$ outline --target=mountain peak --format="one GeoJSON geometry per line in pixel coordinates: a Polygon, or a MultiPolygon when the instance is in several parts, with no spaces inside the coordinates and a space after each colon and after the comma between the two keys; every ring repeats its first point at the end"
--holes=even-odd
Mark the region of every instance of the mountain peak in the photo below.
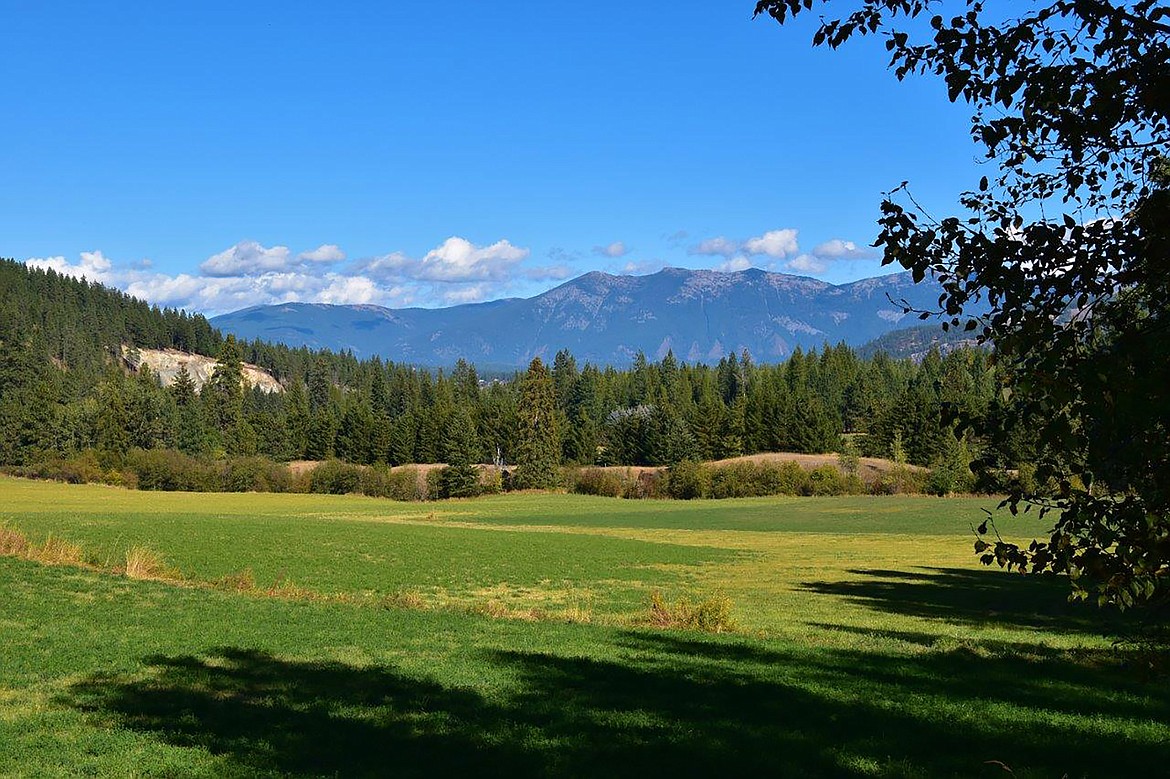
{"type": "Polygon", "coordinates": [[[569,349],[579,361],[626,366],[639,351],[656,358],[670,350],[686,361],[716,361],[726,354],[747,349],[758,361],[781,361],[797,347],[808,349],[840,341],[859,346],[896,328],[903,318],[902,309],[889,302],[887,292],[926,308],[937,300],[937,286],[929,283],[914,285],[905,273],[836,285],[808,277],[751,268],[729,272],[668,267],[647,275],[617,275],[594,270],[529,299],[516,298],[437,309],[391,309],[368,305],[341,306],[294,304],[255,307],[213,318],[212,323],[227,332],[299,346],[353,351],[357,356],[379,355],[387,359],[426,365],[452,365],[459,357],[487,366],[520,367],[536,356],[549,358],[561,349],[569,349]]]}

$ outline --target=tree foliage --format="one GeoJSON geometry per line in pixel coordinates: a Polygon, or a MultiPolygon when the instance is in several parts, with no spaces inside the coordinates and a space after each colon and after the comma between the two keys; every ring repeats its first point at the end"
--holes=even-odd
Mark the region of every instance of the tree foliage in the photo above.
{"type": "Polygon", "coordinates": [[[555,388],[552,375],[538,356],[533,359],[522,380],[520,392],[519,431],[514,482],[519,488],[547,488],[555,485],[557,476],[556,469],[560,461],[559,433],[557,427],[555,388]]]}
{"type": "MultiPolygon", "coordinates": [[[[1032,6],[1021,16],[996,17],[983,3],[930,0],[864,0],[845,16],[821,19],[812,42],[836,48],[856,36],[883,35],[895,76],[930,75],[944,79],[950,99],[972,107],[971,133],[991,171],[959,196],[958,214],[938,219],[913,199],[904,183],[882,202],[876,245],[884,249],[884,262],[901,264],[919,281],[930,274],[944,286],[937,313],[947,327],[965,327],[996,346],[1004,392],[1013,394],[1013,410],[1032,425],[1040,456],[1037,475],[1060,485],[1056,499],[1042,501],[1020,489],[1009,497],[1012,510],[1038,503],[1042,513],[1058,509],[1050,538],[1022,547],[998,538],[975,544],[984,561],[1019,570],[1067,572],[1079,597],[1095,591],[1101,604],[1166,606],[1170,601],[1170,363],[1166,350],[1170,288],[1170,187],[1165,163],[1170,152],[1170,7],[1156,1],[1058,0],[1032,6]],[[990,309],[983,317],[970,314],[981,306],[990,309]]],[[[755,10],[783,23],[813,8],[814,0],[761,0],[755,10]]]]}

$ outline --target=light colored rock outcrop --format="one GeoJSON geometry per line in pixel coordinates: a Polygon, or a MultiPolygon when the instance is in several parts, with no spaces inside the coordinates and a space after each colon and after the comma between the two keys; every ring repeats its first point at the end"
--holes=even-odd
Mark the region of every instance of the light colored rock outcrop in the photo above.
{"type": "MultiPolygon", "coordinates": [[[[190,375],[197,389],[201,389],[210,378],[217,363],[215,359],[201,355],[188,353],[177,350],[133,349],[123,345],[122,356],[127,365],[137,371],[142,364],[147,365],[153,373],[159,377],[164,386],[172,385],[181,366],[185,364],[190,375]]],[[[245,363],[243,367],[244,380],[250,386],[258,387],[265,392],[283,392],[283,387],[272,375],[257,366],[245,363]]]]}

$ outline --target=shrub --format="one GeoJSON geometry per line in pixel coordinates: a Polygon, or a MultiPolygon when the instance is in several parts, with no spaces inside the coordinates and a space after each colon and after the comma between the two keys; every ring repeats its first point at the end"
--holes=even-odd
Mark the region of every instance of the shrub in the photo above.
{"type": "Polygon", "coordinates": [[[479,472],[479,493],[483,495],[498,494],[503,490],[502,477],[500,470],[494,467],[481,468],[479,472]]]}
{"type": "Polygon", "coordinates": [[[686,500],[709,497],[711,493],[711,473],[709,467],[694,461],[682,461],[670,467],[667,480],[667,491],[671,497],[686,500]]]}
{"type": "Polygon", "coordinates": [[[926,490],[926,479],[929,473],[904,465],[896,465],[869,486],[872,494],[883,494],[887,495],[900,494],[923,494],[926,490]]]}
{"type": "Polygon", "coordinates": [[[348,494],[357,492],[359,488],[361,479],[361,469],[357,466],[344,463],[338,460],[330,460],[320,464],[310,472],[310,492],[324,494],[348,494]]]}
{"type": "Polygon", "coordinates": [[[424,484],[425,484],[422,500],[433,500],[438,499],[441,495],[441,490],[440,481],[442,469],[436,468],[431,468],[425,472],[424,484]]]}
{"type": "Polygon", "coordinates": [[[797,495],[804,494],[808,489],[810,473],[793,460],[780,463],[762,463],[763,477],[770,488],[762,494],[772,495],[797,495]]]}
{"type": "Polygon", "coordinates": [[[610,470],[596,467],[579,468],[568,475],[568,481],[572,492],[579,494],[612,497],[620,497],[626,492],[626,487],[620,474],[610,470]]]}
{"type": "Polygon", "coordinates": [[[474,466],[465,465],[463,466],[448,466],[438,470],[436,497],[445,498],[472,497],[479,494],[479,475],[474,466]]]}
{"type": "Polygon", "coordinates": [[[387,483],[388,497],[396,500],[407,501],[422,501],[427,497],[425,476],[421,470],[412,466],[406,466],[393,469],[387,483]]]}
{"type": "Polygon", "coordinates": [[[806,490],[805,494],[815,496],[832,496],[844,494],[846,490],[846,479],[839,469],[831,465],[822,465],[811,470],[808,474],[806,490]]]}
{"type": "Polygon", "coordinates": [[[803,469],[794,463],[785,463],[780,466],[769,464],[746,461],[727,464],[714,469],[711,478],[711,498],[754,497],[785,493],[790,487],[790,483],[798,475],[803,481],[804,475],[803,469]],[[782,468],[785,465],[795,466],[795,470],[782,468]]]}
{"type": "Polygon", "coordinates": [[[70,458],[54,458],[22,466],[5,466],[1,471],[25,478],[60,481],[65,483],[78,484],[94,482],[120,482],[116,474],[107,473],[103,468],[94,450],[86,450],[70,458]]]}
{"type": "Polygon", "coordinates": [[[1036,478],[1037,469],[1035,464],[1031,463],[1022,463],[1018,466],[1016,481],[1021,492],[1026,495],[1035,495],[1039,490],[1039,485],[1036,478]]]}
{"type": "Polygon", "coordinates": [[[965,468],[959,468],[950,463],[942,463],[930,470],[925,480],[925,491],[935,495],[944,496],[956,493],[968,493],[974,490],[975,481],[971,472],[965,468]]]}
{"type": "Polygon", "coordinates": [[[623,496],[632,499],[648,499],[665,498],[669,496],[666,490],[667,480],[661,472],[657,471],[646,470],[639,473],[635,478],[626,480],[623,496]]]}
{"type": "Polygon", "coordinates": [[[184,453],[169,449],[155,449],[149,450],[135,449],[128,454],[126,460],[126,471],[134,475],[136,488],[142,490],[177,491],[214,491],[219,488],[219,479],[212,467],[184,453]]]}
{"type": "Polygon", "coordinates": [[[368,467],[361,471],[358,490],[364,495],[371,497],[383,498],[390,497],[389,492],[390,469],[387,465],[379,463],[368,467]]]}
{"type": "Polygon", "coordinates": [[[226,492],[288,492],[292,484],[292,475],[287,467],[262,457],[243,457],[227,459],[223,464],[220,471],[220,488],[226,492]]]}

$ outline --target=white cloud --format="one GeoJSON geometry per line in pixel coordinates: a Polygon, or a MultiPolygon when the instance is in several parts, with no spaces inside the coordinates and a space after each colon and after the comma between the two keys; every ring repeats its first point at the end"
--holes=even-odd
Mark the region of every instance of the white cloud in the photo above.
{"type": "Polygon", "coordinates": [[[298,255],[298,259],[306,262],[315,263],[334,263],[346,260],[346,254],[340,247],[334,244],[324,244],[313,250],[298,255]]]}
{"type": "Polygon", "coordinates": [[[604,246],[593,246],[593,252],[598,255],[613,258],[619,258],[629,253],[627,246],[621,241],[616,241],[604,246]]]}
{"type": "Polygon", "coordinates": [[[357,268],[361,271],[382,279],[401,279],[409,277],[408,270],[418,263],[401,252],[394,252],[389,254],[378,256],[358,263],[357,268]]]}
{"type": "Polygon", "coordinates": [[[697,255],[718,256],[730,257],[740,251],[740,243],[724,236],[717,237],[708,239],[702,241],[697,245],[688,250],[689,254],[697,255]]]}
{"type": "Polygon", "coordinates": [[[385,289],[368,277],[344,275],[332,272],[320,275],[296,271],[232,277],[201,277],[184,274],[173,276],[162,274],[141,275],[123,286],[129,294],[162,305],[188,308],[213,315],[246,307],[298,301],[339,304],[373,304],[402,305],[406,296],[400,288],[385,289]]]}
{"type": "Polygon", "coordinates": [[[327,279],[328,285],[315,294],[312,302],[339,304],[367,304],[376,303],[386,298],[386,293],[372,280],[364,276],[342,276],[330,273],[327,279]]]}
{"type": "Polygon", "coordinates": [[[444,302],[455,304],[459,304],[477,302],[483,300],[488,291],[486,285],[482,284],[478,284],[470,286],[452,289],[444,293],[443,298],[444,302]]]}
{"type": "Polygon", "coordinates": [[[25,261],[28,266],[47,270],[52,270],[60,274],[101,283],[107,283],[110,279],[110,273],[112,269],[112,262],[100,251],[80,252],[80,261],[76,264],[70,264],[63,255],[46,258],[32,258],[25,261]]]}
{"type": "Polygon", "coordinates": [[[210,257],[200,265],[200,270],[207,276],[227,277],[260,274],[265,272],[286,270],[289,266],[291,254],[289,248],[285,246],[264,247],[256,241],[244,240],[225,250],[210,257]]]}
{"type": "Polygon", "coordinates": [[[741,255],[737,255],[714,267],[713,270],[725,272],[733,272],[745,270],[753,266],[751,262],[746,256],[741,255]]]}
{"type": "Polygon", "coordinates": [[[783,259],[799,251],[797,239],[798,230],[789,228],[766,232],[761,236],[752,238],[745,241],[742,248],[744,252],[750,255],[764,255],[777,259],[783,259]]]}
{"type": "Polygon", "coordinates": [[[642,275],[654,273],[661,270],[664,266],[660,260],[655,259],[644,261],[629,261],[615,271],[620,275],[642,275]]]}
{"type": "MultiPolygon", "coordinates": [[[[721,256],[729,262],[735,259],[737,255],[756,256],[767,256],[775,260],[782,260],[799,252],[798,231],[792,227],[765,232],[764,234],[741,241],[722,236],[707,239],[692,247],[687,252],[692,255],[721,256]]],[[[725,262],[719,269],[729,264],[725,262]]]]}
{"type": "Polygon", "coordinates": [[[567,263],[536,267],[524,266],[531,252],[504,239],[483,247],[459,237],[451,237],[419,258],[396,252],[345,264],[346,253],[335,243],[296,253],[285,246],[268,247],[247,239],[206,259],[196,272],[169,274],[156,271],[148,261],[114,264],[99,251],[82,253],[76,262],[62,256],[27,259],[29,265],[111,285],[152,303],[189,309],[212,315],[251,306],[297,301],[341,304],[428,305],[468,302],[502,296],[527,283],[564,279],[575,273],[567,263]]]}
{"type": "Polygon", "coordinates": [[[818,245],[812,250],[812,254],[825,259],[867,259],[873,257],[872,253],[863,247],[859,247],[853,242],[840,239],[832,239],[818,245]]]}
{"type": "Polygon", "coordinates": [[[189,306],[191,300],[205,294],[209,287],[218,286],[213,282],[186,274],[182,274],[173,277],[162,274],[155,274],[148,277],[134,280],[125,286],[125,291],[131,295],[163,306],[189,306]]]}
{"type": "Polygon", "coordinates": [[[402,252],[395,252],[355,263],[351,268],[351,272],[364,274],[377,282],[411,290],[411,296],[434,302],[449,303],[471,302],[506,294],[518,280],[534,281],[559,280],[572,275],[573,271],[563,263],[554,266],[526,268],[521,265],[531,254],[527,248],[519,247],[504,239],[487,246],[478,246],[461,237],[452,236],[417,260],[402,252]]]}
{"type": "Polygon", "coordinates": [[[823,258],[810,254],[801,254],[784,264],[786,269],[799,272],[815,274],[823,272],[827,269],[829,262],[823,258]]]}
{"type": "Polygon", "coordinates": [[[436,281],[460,282],[478,280],[498,280],[504,278],[512,267],[528,257],[530,250],[514,246],[505,239],[481,248],[460,237],[451,237],[438,247],[428,252],[419,263],[417,278],[436,281]]]}

